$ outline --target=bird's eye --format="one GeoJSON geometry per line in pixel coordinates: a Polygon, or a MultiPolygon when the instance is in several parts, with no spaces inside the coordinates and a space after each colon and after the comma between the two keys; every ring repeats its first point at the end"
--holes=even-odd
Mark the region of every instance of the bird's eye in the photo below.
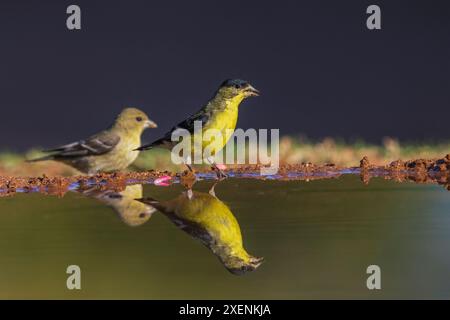
{"type": "Polygon", "coordinates": [[[136,121],[140,122],[144,119],[142,117],[136,117],[136,121]]]}
{"type": "Polygon", "coordinates": [[[238,84],[236,84],[235,87],[236,89],[240,89],[241,86],[238,84]]]}

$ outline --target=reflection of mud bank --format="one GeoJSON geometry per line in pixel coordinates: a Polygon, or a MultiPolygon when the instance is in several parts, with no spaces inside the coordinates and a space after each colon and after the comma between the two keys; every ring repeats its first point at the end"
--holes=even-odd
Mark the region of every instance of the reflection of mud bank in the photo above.
{"type": "Polygon", "coordinates": [[[64,195],[68,190],[82,188],[85,186],[100,185],[106,189],[120,191],[124,190],[126,186],[138,182],[146,182],[150,183],[162,176],[173,176],[173,173],[165,172],[148,171],[144,172],[138,172],[116,173],[106,174],[104,173],[91,176],[82,176],[60,177],[62,176],[50,177],[45,176],[39,177],[0,177],[0,197],[10,195],[16,192],[37,192],[55,195],[64,195]]]}
{"type": "Polygon", "coordinates": [[[420,159],[405,161],[397,160],[386,166],[375,166],[371,165],[369,160],[366,156],[361,160],[359,170],[362,182],[368,184],[371,178],[376,177],[381,177],[398,182],[412,181],[416,183],[436,183],[444,186],[448,190],[450,191],[450,153],[443,158],[430,160],[428,159],[420,159]]]}
{"type": "Polygon", "coordinates": [[[447,154],[444,158],[438,159],[420,159],[404,161],[400,160],[394,161],[386,166],[372,166],[368,158],[364,157],[360,162],[360,168],[363,170],[379,169],[383,169],[391,171],[400,171],[405,170],[424,173],[429,172],[446,172],[450,171],[450,154],[447,154]]]}
{"type": "MultiPolygon", "coordinates": [[[[450,154],[441,159],[428,160],[422,159],[403,161],[395,161],[386,166],[377,166],[371,165],[369,159],[365,156],[361,161],[360,167],[345,168],[339,167],[333,164],[317,165],[306,163],[295,165],[282,165],[275,176],[260,176],[261,167],[256,165],[250,165],[235,166],[228,169],[227,173],[230,178],[249,178],[267,180],[302,180],[309,181],[313,180],[338,178],[344,174],[359,174],[363,182],[367,184],[374,177],[381,177],[399,182],[412,181],[418,183],[437,183],[443,185],[449,190],[450,170],[450,154]]],[[[127,185],[139,183],[150,184],[157,182],[163,176],[168,183],[183,182],[185,176],[168,172],[147,171],[143,172],[136,172],[105,174],[100,174],[93,176],[49,177],[0,177],[0,197],[12,195],[17,192],[37,192],[63,196],[67,191],[91,185],[99,185],[106,189],[120,191],[127,185]]],[[[216,175],[210,171],[202,171],[197,174],[198,179],[214,179],[216,175]]]]}

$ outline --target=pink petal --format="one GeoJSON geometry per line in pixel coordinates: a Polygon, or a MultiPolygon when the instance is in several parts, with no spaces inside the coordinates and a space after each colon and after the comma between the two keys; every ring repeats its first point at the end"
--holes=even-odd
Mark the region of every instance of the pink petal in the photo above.
{"type": "Polygon", "coordinates": [[[155,179],[154,184],[158,186],[168,186],[171,185],[167,182],[169,181],[173,178],[171,177],[166,175],[159,178],[155,179]]]}
{"type": "Polygon", "coordinates": [[[226,170],[227,168],[228,167],[224,164],[217,164],[217,167],[221,170],[226,170]]]}

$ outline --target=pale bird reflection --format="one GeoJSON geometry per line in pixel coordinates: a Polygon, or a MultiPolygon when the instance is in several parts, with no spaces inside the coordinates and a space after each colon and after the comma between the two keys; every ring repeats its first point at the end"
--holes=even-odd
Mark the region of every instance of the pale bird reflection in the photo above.
{"type": "Polygon", "coordinates": [[[122,221],[129,226],[134,227],[139,226],[145,223],[149,220],[156,209],[139,201],[135,200],[143,197],[143,186],[139,184],[127,186],[123,191],[102,190],[96,187],[88,189],[80,190],[79,192],[84,195],[98,200],[116,211],[122,221]]]}

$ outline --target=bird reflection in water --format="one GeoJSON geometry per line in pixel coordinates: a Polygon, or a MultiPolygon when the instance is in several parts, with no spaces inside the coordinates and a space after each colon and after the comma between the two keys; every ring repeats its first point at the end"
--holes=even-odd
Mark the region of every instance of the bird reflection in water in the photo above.
{"type": "Polygon", "coordinates": [[[97,187],[79,190],[78,192],[84,195],[98,200],[116,211],[121,220],[127,225],[133,227],[141,225],[148,221],[156,210],[156,209],[141,202],[136,200],[142,198],[143,194],[143,186],[139,184],[135,185],[129,185],[122,191],[106,190],[102,190],[97,187]]]}
{"type": "Polygon", "coordinates": [[[195,239],[199,240],[216,255],[229,272],[240,275],[258,268],[263,261],[263,257],[256,257],[251,255],[244,249],[243,244],[242,236],[239,224],[229,207],[216,197],[214,189],[215,184],[208,193],[193,191],[189,189],[183,192],[177,197],[168,201],[161,201],[151,198],[140,199],[142,202],[155,208],[167,217],[179,228],[195,239]]]}
{"type": "Polygon", "coordinates": [[[240,227],[238,222],[228,206],[218,199],[215,193],[216,182],[208,193],[193,191],[191,187],[172,200],[162,202],[152,198],[143,198],[143,185],[129,185],[122,191],[106,190],[96,187],[78,190],[79,194],[96,199],[115,210],[124,223],[130,226],[138,226],[147,222],[157,209],[179,228],[195,239],[199,240],[216,255],[229,272],[240,275],[258,268],[263,263],[263,258],[250,255],[244,248],[240,227]]]}

